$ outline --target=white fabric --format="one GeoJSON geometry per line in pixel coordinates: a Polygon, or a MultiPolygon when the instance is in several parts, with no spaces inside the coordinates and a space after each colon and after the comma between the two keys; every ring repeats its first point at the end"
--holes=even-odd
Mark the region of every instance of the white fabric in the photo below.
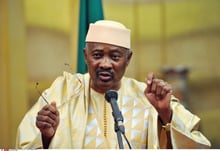
{"type": "Polygon", "coordinates": [[[107,20],[101,20],[90,24],[88,32],[86,38],[86,42],[97,42],[110,44],[114,45],[119,46],[130,49],[130,30],[128,29],[122,24],[118,22],[107,20]]]}
{"type": "MultiPolygon", "coordinates": [[[[93,92],[89,94],[90,90],[89,85],[90,78],[89,74],[73,74],[64,72],[64,75],[57,78],[53,83],[50,88],[44,91],[46,99],[50,102],[55,100],[60,114],[60,123],[54,136],[50,144],[49,148],[54,149],[76,149],[87,148],[118,149],[116,143],[117,141],[113,127],[114,123],[112,117],[110,105],[107,104],[106,116],[107,118],[107,138],[101,136],[106,132],[102,130],[104,124],[103,109],[104,95],[93,92]],[[105,140],[111,143],[104,143],[105,140]],[[89,144],[90,140],[94,141],[89,144]],[[96,129],[91,130],[91,127],[96,129]],[[93,103],[92,109],[90,108],[93,103]]],[[[124,123],[126,130],[126,134],[133,149],[144,149],[142,148],[156,149],[160,149],[158,129],[158,115],[155,109],[146,98],[143,92],[146,87],[145,83],[142,83],[130,78],[123,77],[119,93],[118,104],[124,117],[124,123]]],[[[209,148],[211,145],[209,141],[204,137],[202,133],[197,130],[200,120],[197,116],[191,113],[187,110],[179,103],[175,102],[175,98],[172,98],[171,105],[173,112],[170,131],[172,146],[175,149],[209,148]]],[[[19,126],[17,135],[16,146],[17,149],[31,149],[42,148],[42,144],[40,130],[35,126],[37,112],[46,104],[41,96],[36,103],[25,116],[19,126]]]]}

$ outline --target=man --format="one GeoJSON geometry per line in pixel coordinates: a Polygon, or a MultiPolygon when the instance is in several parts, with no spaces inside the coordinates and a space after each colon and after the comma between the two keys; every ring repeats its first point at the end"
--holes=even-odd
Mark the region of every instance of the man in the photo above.
{"type": "MultiPolygon", "coordinates": [[[[84,74],[71,74],[66,72],[55,80],[51,87],[42,94],[50,103],[46,105],[43,97],[40,97],[38,101],[25,116],[18,129],[17,144],[17,148],[100,148],[110,148],[114,149],[118,148],[117,136],[114,130],[114,121],[110,104],[105,99],[105,93],[109,90],[116,90],[118,94],[118,104],[124,119],[125,134],[133,149],[144,148],[149,148],[153,149],[162,148],[210,148],[210,142],[197,130],[200,119],[185,109],[172,95],[172,89],[170,85],[164,81],[155,77],[153,73],[148,74],[145,83],[129,78],[123,76],[132,56],[130,48],[130,31],[122,24],[118,22],[106,20],[102,20],[91,24],[86,37],[86,46],[84,50],[85,61],[88,68],[88,73],[84,74]]],[[[124,142],[124,147],[128,149],[128,145],[124,142]]]]}

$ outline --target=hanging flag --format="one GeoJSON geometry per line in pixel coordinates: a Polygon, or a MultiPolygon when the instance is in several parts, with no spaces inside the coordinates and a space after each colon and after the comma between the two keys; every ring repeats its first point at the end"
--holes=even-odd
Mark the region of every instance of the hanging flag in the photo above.
{"type": "Polygon", "coordinates": [[[87,72],[86,63],[85,65],[83,50],[85,46],[85,39],[88,28],[90,23],[94,23],[95,21],[100,20],[104,18],[102,6],[102,0],[80,0],[80,1],[79,26],[78,41],[78,45],[77,70],[78,73],[83,73],[87,72]]]}

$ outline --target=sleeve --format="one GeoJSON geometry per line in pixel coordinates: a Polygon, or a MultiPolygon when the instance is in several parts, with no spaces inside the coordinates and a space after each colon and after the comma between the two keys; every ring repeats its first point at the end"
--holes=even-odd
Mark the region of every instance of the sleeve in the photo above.
{"type": "MultiPolygon", "coordinates": [[[[46,103],[43,98],[44,97],[40,97],[33,107],[27,112],[20,124],[17,131],[16,144],[16,148],[21,149],[31,149],[42,148],[43,144],[42,146],[41,134],[39,130],[36,126],[36,124],[35,126],[37,113],[42,109],[42,107],[46,105],[46,103]]],[[[47,100],[49,103],[49,105],[52,101],[56,101],[57,107],[59,109],[74,95],[78,95],[78,94],[82,88],[82,76],[78,74],[79,75],[75,74],[73,75],[69,73],[65,72],[64,71],[63,76],[61,76],[57,77],[52,84],[49,89],[45,90],[42,94],[47,100]]]]}
{"type": "Polygon", "coordinates": [[[44,97],[44,98],[41,96],[31,109],[27,112],[19,125],[17,131],[16,144],[16,148],[19,149],[36,149],[43,148],[41,136],[41,134],[39,130],[36,126],[36,118],[38,111],[39,111],[43,108],[42,107],[46,105],[46,103],[44,100],[45,97],[49,103],[52,101],[56,101],[57,104],[61,104],[62,94],[59,94],[58,91],[59,91],[63,92],[61,90],[65,82],[65,78],[64,76],[60,76],[54,81],[50,88],[45,90],[42,94],[44,97]],[[56,95],[54,95],[54,91],[57,92],[56,95]]]}
{"type": "Polygon", "coordinates": [[[16,148],[19,149],[37,149],[42,148],[41,134],[37,127],[36,128],[36,124],[35,126],[37,112],[39,111],[38,109],[40,106],[41,99],[39,99],[37,103],[27,112],[20,124],[17,130],[16,144],[16,148]]]}
{"type": "Polygon", "coordinates": [[[173,114],[171,124],[170,130],[172,145],[173,148],[175,149],[179,148],[180,149],[190,149],[197,148],[195,149],[204,148],[210,148],[211,144],[209,140],[199,131],[198,130],[200,119],[199,117],[193,114],[184,108],[184,106],[177,102],[173,102],[172,100],[171,105],[173,110],[173,114]]]}

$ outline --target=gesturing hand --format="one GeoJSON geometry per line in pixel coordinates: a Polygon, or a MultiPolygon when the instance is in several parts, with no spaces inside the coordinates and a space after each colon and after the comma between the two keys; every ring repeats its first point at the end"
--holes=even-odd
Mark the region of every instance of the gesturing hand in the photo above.
{"type": "Polygon", "coordinates": [[[44,137],[48,138],[52,138],[55,133],[59,123],[59,113],[57,109],[56,104],[55,102],[51,102],[53,103],[44,106],[38,113],[36,119],[36,125],[39,129],[44,137]]]}
{"type": "Polygon", "coordinates": [[[172,110],[170,106],[171,95],[172,93],[172,89],[171,85],[164,81],[160,79],[157,79],[153,73],[149,73],[146,80],[147,87],[144,92],[146,97],[147,97],[151,104],[154,106],[163,122],[164,124],[169,123],[172,115],[172,110]]]}

